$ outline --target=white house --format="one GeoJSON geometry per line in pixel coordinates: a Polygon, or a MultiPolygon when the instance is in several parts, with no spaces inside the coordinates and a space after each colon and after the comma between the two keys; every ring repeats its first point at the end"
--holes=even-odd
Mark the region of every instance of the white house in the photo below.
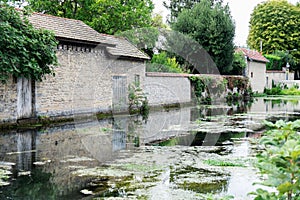
{"type": "Polygon", "coordinates": [[[261,93],[263,92],[265,87],[266,87],[267,78],[266,73],[266,63],[269,62],[262,54],[256,51],[247,49],[245,48],[239,48],[235,51],[240,52],[242,52],[246,58],[247,64],[244,75],[249,78],[249,79],[253,92],[257,92],[261,93]]]}

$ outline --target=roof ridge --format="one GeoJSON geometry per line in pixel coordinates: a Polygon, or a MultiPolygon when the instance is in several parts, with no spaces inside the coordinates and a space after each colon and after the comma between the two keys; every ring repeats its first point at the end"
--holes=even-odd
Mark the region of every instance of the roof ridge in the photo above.
{"type": "Polygon", "coordinates": [[[52,14],[47,14],[39,12],[32,12],[32,14],[40,15],[45,16],[51,17],[54,18],[60,18],[65,20],[76,21],[80,22],[84,24],[85,24],[83,21],[76,19],[64,17],[51,15],[52,14]]]}
{"type": "MultiPolygon", "coordinates": [[[[39,15],[46,16],[54,18],[60,18],[66,20],[70,20],[77,21],[81,22],[85,24],[83,21],[76,19],[69,18],[65,17],[57,16],[45,13],[34,11],[30,13],[29,12],[29,16],[34,14],[35,15],[39,15]]],[[[14,8],[18,11],[24,11],[24,9],[20,8],[14,8]]]]}

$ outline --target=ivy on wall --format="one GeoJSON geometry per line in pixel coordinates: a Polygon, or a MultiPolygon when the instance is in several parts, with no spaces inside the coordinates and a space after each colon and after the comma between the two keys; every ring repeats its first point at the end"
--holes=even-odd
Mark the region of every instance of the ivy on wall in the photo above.
{"type": "Polygon", "coordinates": [[[57,46],[57,42],[53,33],[42,29],[35,29],[32,24],[30,24],[26,16],[27,16],[25,12],[18,11],[14,8],[0,2],[0,75],[0,80],[2,83],[6,83],[10,76],[19,77],[23,77],[35,80],[41,81],[46,74],[54,74],[53,66],[57,65],[57,59],[55,51],[57,46]],[[20,17],[20,13],[22,13],[22,17],[20,17]]]}

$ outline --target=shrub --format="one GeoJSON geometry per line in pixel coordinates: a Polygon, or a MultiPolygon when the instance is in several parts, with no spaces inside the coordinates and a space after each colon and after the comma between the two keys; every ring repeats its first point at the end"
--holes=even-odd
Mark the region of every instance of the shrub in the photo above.
{"type": "Polygon", "coordinates": [[[286,122],[279,120],[274,124],[270,122],[266,122],[266,125],[270,128],[259,141],[263,148],[263,151],[257,155],[258,161],[257,166],[261,174],[266,176],[266,178],[261,184],[272,188],[276,188],[277,192],[271,192],[262,189],[258,189],[253,194],[256,196],[254,200],[296,200],[300,199],[300,135],[298,131],[300,130],[300,120],[292,122],[286,122]]]}

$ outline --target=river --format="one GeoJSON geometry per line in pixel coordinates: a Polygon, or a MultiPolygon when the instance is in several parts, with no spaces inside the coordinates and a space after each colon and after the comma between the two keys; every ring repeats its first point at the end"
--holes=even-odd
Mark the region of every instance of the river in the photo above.
{"type": "Polygon", "coordinates": [[[259,187],[252,184],[260,179],[253,164],[255,160],[255,151],[251,140],[259,137],[263,131],[263,120],[275,121],[279,119],[288,120],[298,120],[300,112],[299,97],[267,97],[254,99],[252,103],[231,105],[217,105],[184,107],[151,111],[146,119],[140,116],[116,115],[111,118],[98,120],[95,116],[85,120],[45,127],[20,128],[12,130],[2,130],[0,136],[0,191],[0,199],[91,199],[95,198],[112,199],[193,199],[224,198],[232,195],[236,199],[253,199],[247,194],[259,187]]]}

